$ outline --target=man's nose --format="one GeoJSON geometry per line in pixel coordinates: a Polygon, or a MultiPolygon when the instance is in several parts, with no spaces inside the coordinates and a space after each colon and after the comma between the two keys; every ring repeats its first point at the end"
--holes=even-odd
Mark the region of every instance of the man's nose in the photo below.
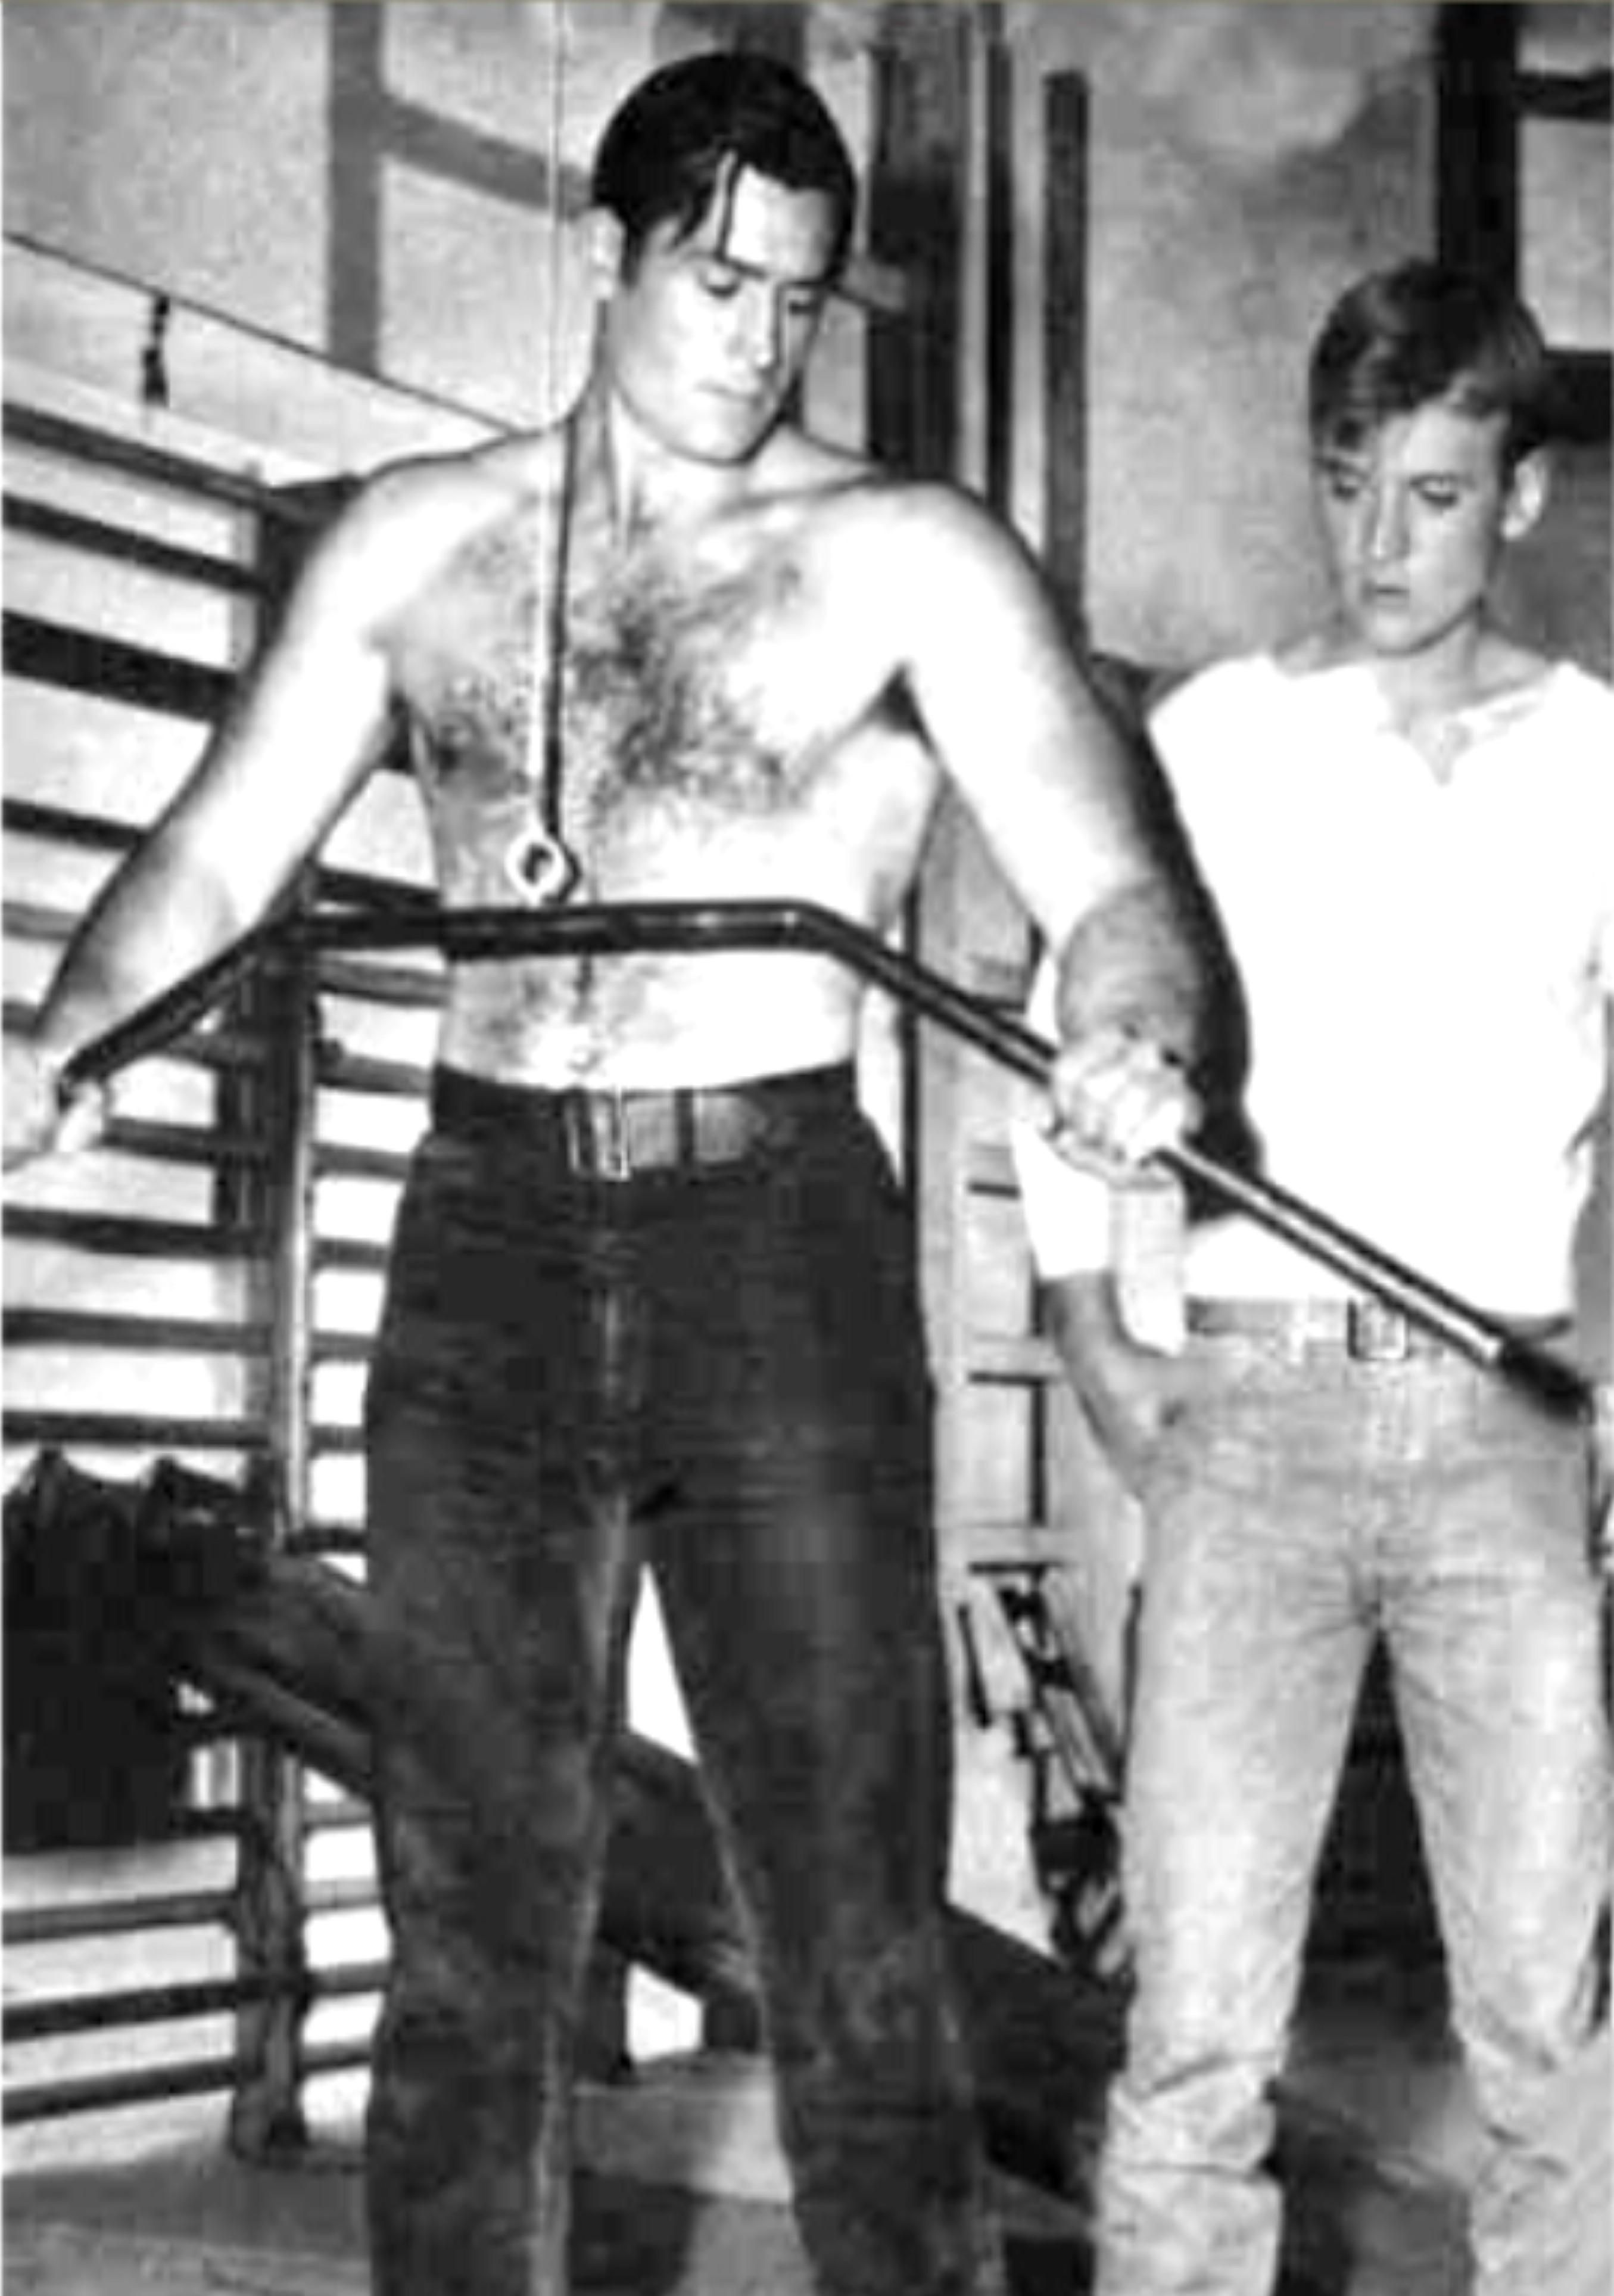
{"type": "Polygon", "coordinates": [[[778,365],[782,348],[782,316],[774,298],[760,293],[751,299],[746,314],[744,349],[749,364],[759,373],[769,373],[778,365]]]}
{"type": "Polygon", "coordinates": [[[1392,488],[1377,488],[1369,496],[1366,522],[1366,540],[1368,554],[1372,562],[1397,562],[1405,553],[1407,529],[1405,504],[1398,489],[1392,488]]]}

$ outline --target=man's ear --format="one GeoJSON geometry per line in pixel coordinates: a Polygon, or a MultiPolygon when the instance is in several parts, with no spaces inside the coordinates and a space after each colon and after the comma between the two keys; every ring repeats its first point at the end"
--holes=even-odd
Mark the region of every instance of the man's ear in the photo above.
{"type": "Polygon", "coordinates": [[[589,208],[585,220],[588,272],[596,300],[602,300],[614,291],[621,279],[625,234],[620,218],[607,208],[589,208]]]}
{"type": "Polygon", "coordinates": [[[1551,461],[1545,450],[1538,448],[1522,456],[1513,470],[1503,512],[1502,529],[1504,539],[1511,543],[1520,539],[1536,526],[1545,509],[1551,488],[1551,461]]]}

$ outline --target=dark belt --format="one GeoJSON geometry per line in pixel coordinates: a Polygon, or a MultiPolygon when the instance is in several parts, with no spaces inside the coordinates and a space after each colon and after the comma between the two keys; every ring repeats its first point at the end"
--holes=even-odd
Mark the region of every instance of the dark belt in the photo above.
{"type": "Polygon", "coordinates": [[[650,1173],[733,1166],[758,1155],[804,1145],[856,1111],[854,1073],[848,1063],[735,1086],[668,1090],[544,1090],[500,1083],[444,1066],[434,1071],[431,1121],[438,1133],[498,1144],[533,1156],[545,1169],[574,1178],[619,1184],[650,1173]]]}
{"type": "MultiPolygon", "coordinates": [[[[1390,1305],[1372,1299],[1277,1300],[1195,1299],[1186,1304],[1188,1330],[1203,1335],[1248,1338],[1295,1358],[1309,1352],[1332,1353],[1369,1363],[1393,1362],[1457,1353],[1450,1343],[1390,1305]]],[[[1562,1319],[1540,1319],[1510,1324],[1520,1337],[1545,1338],[1559,1335],[1568,1327],[1562,1319]]]]}

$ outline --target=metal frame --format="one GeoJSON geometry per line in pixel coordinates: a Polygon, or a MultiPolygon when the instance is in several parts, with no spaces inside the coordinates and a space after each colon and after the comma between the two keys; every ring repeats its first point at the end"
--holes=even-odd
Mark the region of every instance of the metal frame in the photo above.
{"type": "MultiPolygon", "coordinates": [[[[323,1538],[306,1510],[312,1364],[341,1357],[350,1342],[312,1331],[307,1300],[315,1247],[309,1215],[312,1161],[392,1177],[385,1157],[317,1144],[309,1119],[315,1074],[340,1065],[311,1024],[287,1028],[288,1007],[314,995],[312,974],[279,964],[253,980],[223,1024],[169,1039],[166,1056],[210,1070],[217,1085],[210,1122],[114,1119],[106,1144],[144,1162],[211,1177],[209,1218],[144,1218],[119,1203],[7,1207],[10,1239],[129,1259],[178,1257],[257,1270],[249,1312],[210,1319],[59,1306],[48,1296],[6,1308],[6,1345],[238,1358],[253,1399],[233,1415],[11,1404],[4,1422],[8,1446],[223,1454],[241,1462],[250,1485],[269,1468],[281,1481],[272,1535],[287,1548],[326,1552],[357,1541],[323,1538]]],[[[372,1963],[309,1969],[302,1943],[310,1916],[375,1903],[373,1883],[307,1882],[304,1845],[314,1829],[351,1825],[364,1816],[355,1802],[306,1807],[300,1765],[265,1742],[255,1717],[209,1685],[206,1710],[182,1718],[193,1749],[233,1748],[228,1806],[179,1812],[165,1841],[233,1844],[233,1868],[209,1885],[152,1872],[119,1893],[68,1904],[45,1897],[7,1912],[6,1944],[20,1950],[184,1930],[224,1931],[236,1964],[228,1975],[48,1991],[7,2002],[4,2035],[12,2046],[172,2023],[173,2049],[154,2063],[29,2071],[8,2082],[4,2117],[13,2124],[209,2093],[230,2094],[233,2142],[258,2155],[300,2142],[303,2084],[310,2072],[365,2062],[367,2044],[307,2048],[301,2028],[315,2002],[379,1992],[382,1971],[372,1963]],[[188,2043],[186,2021],[233,2016],[236,2030],[225,2053],[188,2043]]],[[[291,561],[320,521],[321,504],[227,469],[29,406],[7,403],[4,435],[56,463],[125,478],[137,490],[248,515],[257,522],[252,562],[168,545],[140,524],[56,507],[45,480],[6,497],[7,534],[116,569],[132,565],[179,584],[271,611],[291,561]]],[[[13,610],[5,618],[5,668],[12,676],[184,721],[210,721],[231,697],[237,671],[184,659],[156,644],[111,639],[13,610]]],[[[118,857],[138,839],[139,827],[37,799],[7,798],[7,829],[65,852],[118,857]]],[[[323,894],[407,909],[416,889],[335,869],[317,873],[323,894]]],[[[65,941],[77,917],[23,898],[6,903],[7,931],[36,943],[65,941]]],[[[8,1000],[7,1028],[27,1024],[27,1008],[8,1000]]],[[[411,993],[429,1006],[436,987],[428,980],[411,993]]]]}

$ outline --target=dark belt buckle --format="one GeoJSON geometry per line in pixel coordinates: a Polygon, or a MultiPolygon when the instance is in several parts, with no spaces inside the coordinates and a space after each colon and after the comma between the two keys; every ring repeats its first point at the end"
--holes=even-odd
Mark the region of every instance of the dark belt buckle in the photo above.
{"type": "Polygon", "coordinates": [[[1347,1310],[1347,1352],[1353,1359],[1379,1363],[1405,1361],[1412,1353],[1412,1330],[1408,1318],[1399,1310],[1376,1300],[1349,1301],[1347,1310]]]}
{"type": "Polygon", "coordinates": [[[626,1108],[620,1092],[608,1090],[584,1092],[567,1103],[568,1157],[573,1172],[581,1177],[619,1183],[633,1177],[633,1168],[626,1108]]]}

